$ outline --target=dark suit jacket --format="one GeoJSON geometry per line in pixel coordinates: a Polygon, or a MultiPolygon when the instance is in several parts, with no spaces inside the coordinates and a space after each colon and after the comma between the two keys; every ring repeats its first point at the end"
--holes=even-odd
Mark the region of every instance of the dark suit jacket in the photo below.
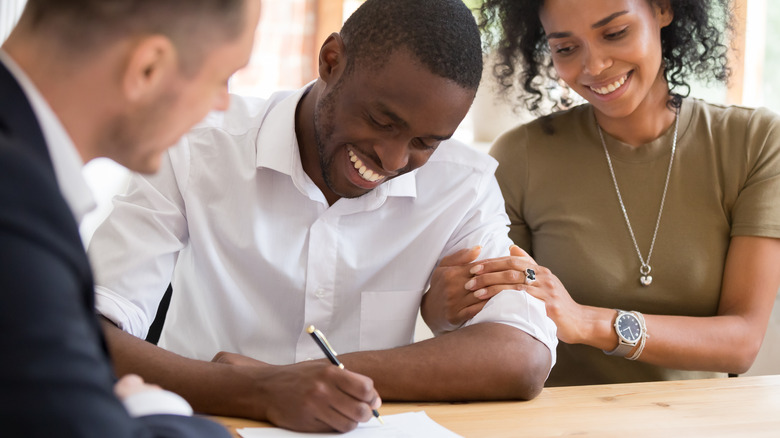
{"type": "Polygon", "coordinates": [[[0,63],[0,436],[7,437],[228,437],[227,431],[216,424],[201,418],[170,415],[156,415],[132,419],[113,393],[114,376],[100,327],[94,312],[93,278],[75,220],[60,192],[40,126],[22,90],[4,66],[0,63]]]}

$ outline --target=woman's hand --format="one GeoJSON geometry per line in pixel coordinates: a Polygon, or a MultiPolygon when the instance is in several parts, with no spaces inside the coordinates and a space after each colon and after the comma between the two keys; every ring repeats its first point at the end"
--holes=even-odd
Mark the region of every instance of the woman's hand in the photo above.
{"type": "Polygon", "coordinates": [[[464,249],[444,258],[433,272],[430,289],[422,298],[421,313],[425,321],[435,334],[454,330],[473,317],[483,308],[489,298],[506,289],[521,289],[525,284],[524,267],[533,264],[533,259],[518,247],[514,245],[510,248],[510,256],[484,260],[475,262],[481,251],[481,247],[464,249]]]}
{"type": "Polygon", "coordinates": [[[585,317],[585,308],[574,301],[560,281],[549,269],[538,265],[526,252],[517,246],[511,246],[509,257],[485,260],[473,265],[472,271],[475,275],[465,286],[478,299],[486,300],[500,292],[507,289],[523,290],[544,302],[548,316],[554,321],[558,328],[557,336],[562,341],[568,343],[582,343],[588,338],[582,323],[588,321],[585,317]],[[526,269],[533,269],[535,280],[529,280],[526,269]]]}

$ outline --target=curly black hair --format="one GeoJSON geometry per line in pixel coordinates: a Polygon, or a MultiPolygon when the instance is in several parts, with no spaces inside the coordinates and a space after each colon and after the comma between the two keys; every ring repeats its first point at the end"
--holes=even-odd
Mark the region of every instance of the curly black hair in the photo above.
{"type": "Polygon", "coordinates": [[[348,71],[352,71],[356,63],[372,68],[380,67],[394,50],[405,48],[434,74],[454,81],[464,88],[476,90],[482,76],[483,63],[480,33],[474,15],[461,0],[367,0],[345,22],[340,33],[344,41],[348,58],[348,71]]]}
{"type": "MultiPolygon", "coordinates": [[[[564,93],[559,97],[551,97],[544,89],[554,82],[559,83],[552,61],[539,13],[545,0],[485,0],[480,9],[481,16],[479,25],[485,36],[488,49],[495,49],[497,60],[492,70],[505,95],[517,84],[521,84],[523,90],[517,97],[532,113],[539,114],[543,112],[542,105],[545,101],[552,103],[552,110],[567,108],[572,102],[564,93]]],[[[662,57],[664,64],[664,75],[669,85],[670,107],[679,107],[682,99],[690,94],[689,78],[694,77],[707,83],[718,82],[725,83],[730,75],[727,41],[732,32],[732,8],[729,0],[670,0],[673,13],[672,23],[661,30],[662,57]]],[[[646,0],[651,3],[660,4],[661,0],[646,0]]]]}

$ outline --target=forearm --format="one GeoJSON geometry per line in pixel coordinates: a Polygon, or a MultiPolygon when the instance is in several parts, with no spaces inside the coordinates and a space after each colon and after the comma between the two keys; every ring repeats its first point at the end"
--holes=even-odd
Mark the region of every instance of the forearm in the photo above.
{"type": "MultiPolygon", "coordinates": [[[[663,367],[679,369],[743,373],[753,364],[765,334],[772,307],[780,282],[780,272],[776,269],[780,260],[780,239],[740,236],[732,238],[725,266],[717,316],[705,317],[659,315],[645,315],[648,336],[645,347],[639,360],[663,367]]],[[[609,309],[589,308],[589,315],[582,320],[595,320],[601,317],[601,322],[589,326],[594,330],[583,343],[605,349],[613,349],[617,344],[617,336],[611,326],[603,323],[604,315],[610,313],[610,323],[614,320],[615,312],[609,309]]]]}
{"type": "MultiPolygon", "coordinates": [[[[655,365],[673,369],[741,373],[745,372],[751,365],[759,349],[766,324],[752,323],[740,316],[730,315],[707,317],[697,317],[644,314],[648,334],[644,348],[638,360],[655,365]]],[[[612,324],[616,313],[613,309],[597,308],[588,308],[586,319],[589,327],[581,343],[608,351],[617,347],[618,339],[612,324]]],[[[627,356],[631,356],[638,347],[635,347],[627,356]]]]}
{"type": "Polygon", "coordinates": [[[550,368],[551,355],[549,350],[540,342],[521,330],[503,324],[493,323],[483,323],[466,327],[447,334],[410,345],[389,350],[360,352],[339,355],[347,368],[372,378],[376,389],[384,400],[421,400],[430,401],[532,399],[541,391],[550,368]]]}
{"type": "Polygon", "coordinates": [[[640,358],[642,361],[663,367],[688,370],[714,371],[740,374],[746,372],[752,364],[759,350],[766,326],[757,329],[745,319],[738,316],[690,317],[658,315],[645,315],[650,335],[640,358]]]}
{"type": "Polygon", "coordinates": [[[133,373],[140,375],[146,382],[157,384],[184,397],[192,406],[196,412],[218,415],[237,416],[265,420],[265,407],[262,399],[253,396],[257,380],[252,368],[190,359],[165,350],[120,330],[110,322],[103,318],[102,323],[117,376],[133,373]]]}

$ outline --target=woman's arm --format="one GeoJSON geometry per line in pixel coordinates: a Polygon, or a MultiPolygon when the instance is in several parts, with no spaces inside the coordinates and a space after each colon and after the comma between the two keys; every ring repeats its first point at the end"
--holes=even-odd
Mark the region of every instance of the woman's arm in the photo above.
{"type": "MultiPolygon", "coordinates": [[[[643,351],[638,360],[660,366],[678,369],[743,373],[752,365],[764,337],[773,302],[780,286],[780,239],[760,237],[738,236],[732,238],[725,265],[718,315],[710,317],[698,317],[659,315],[645,315],[648,337],[643,351]]],[[[460,299],[449,297],[447,303],[470,303],[477,298],[485,300],[504,289],[521,289],[544,301],[548,316],[557,324],[559,340],[568,343],[579,343],[610,351],[618,345],[618,339],[612,324],[616,316],[615,309],[580,305],[573,300],[558,278],[546,268],[535,265],[528,256],[514,248],[512,256],[463,265],[460,269],[463,279],[478,271],[462,289],[450,287],[450,295],[457,295],[460,299]],[[535,269],[537,281],[526,285],[523,272],[526,268],[535,269]]],[[[434,312],[448,313],[447,309],[436,309],[431,306],[424,310],[430,320],[436,320],[434,312]]],[[[450,316],[459,313],[449,311],[449,324],[459,323],[450,316]]],[[[449,266],[449,278],[456,277],[449,266]]]]}

